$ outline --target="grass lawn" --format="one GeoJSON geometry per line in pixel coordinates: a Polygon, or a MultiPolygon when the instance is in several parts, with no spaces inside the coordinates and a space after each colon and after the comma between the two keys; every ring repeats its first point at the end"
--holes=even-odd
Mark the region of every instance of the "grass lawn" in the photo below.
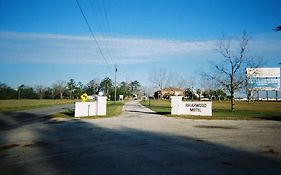
{"type": "Polygon", "coordinates": [[[29,99],[21,99],[19,100],[0,100],[0,112],[9,112],[21,110],[36,108],[48,106],[57,105],[68,104],[73,103],[76,101],[74,100],[68,100],[62,99],[64,100],[55,99],[57,100],[49,99],[38,100],[38,99],[33,100],[29,99]]]}
{"type": "Polygon", "coordinates": [[[198,116],[182,115],[178,116],[172,115],[171,114],[170,100],[150,100],[150,106],[148,100],[146,101],[142,101],[141,103],[156,112],[170,117],[176,117],[194,119],[222,119],[241,120],[239,119],[248,120],[265,119],[272,120],[276,120],[281,121],[281,102],[252,102],[249,104],[246,102],[236,101],[235,104],[235,111],[232,112],[230,109],[230,102],[228,101],[224,101],[220,102],[216,101],[213,102],[213,116],[211,117],[198,116]]]}
{"type": "MultiPolygon", "coordinates": [[[[97,116],[81,117],[81,119],[91,119],[102,118],[106,118],[114,116],[117,116],[121,114],[122,113],[122,109],[124,104],[124,102],[118,102],[108,101],[107,104],[107,108],[106,115],[104,116],[97,116]]],[[[69,110],[61,113],[56,113],[49,116],[49,117],[54,118],[74,118],[74,112],[73,110],[69,110]]]]}

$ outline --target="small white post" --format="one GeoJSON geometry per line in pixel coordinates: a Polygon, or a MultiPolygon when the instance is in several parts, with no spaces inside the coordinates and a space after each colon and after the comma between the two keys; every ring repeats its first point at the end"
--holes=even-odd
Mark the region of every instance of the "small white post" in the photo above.
{"type": "Polygon", "coordinates": [[[182,101],[183,96],[172,96],[170,97],[171,99],[171,108],[172,106],[171,113],[173,115],[181,115],[182,113],[181,109],[182,101]]]}

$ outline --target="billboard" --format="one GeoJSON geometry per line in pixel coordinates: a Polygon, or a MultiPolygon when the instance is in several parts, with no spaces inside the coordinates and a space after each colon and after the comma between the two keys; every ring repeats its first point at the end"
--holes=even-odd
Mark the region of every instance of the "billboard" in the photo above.
{"type": "Polygon", "coordinates": [[[246,73],[248,80],[248,88],[251,90],[272,90],[276,91],[280,90],[280,68],[248,68],[246,69],[246,73]]]}

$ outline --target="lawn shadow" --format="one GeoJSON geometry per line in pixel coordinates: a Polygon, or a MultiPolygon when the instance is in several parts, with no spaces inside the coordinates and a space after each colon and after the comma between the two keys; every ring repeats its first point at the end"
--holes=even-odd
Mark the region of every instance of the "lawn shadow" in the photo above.
{"type": "Polygon", "coordinates": [[[240,120],[238,119],[244,120],[242,119],[251,120],[266,120],[281,121],[281,113],[279,112],[261,112],[245,110],[241,110],[237,109],[238,110],[233,111],[226,109],[217,109],[213,110],[213,116],[217,117],[217,118],[221,117],[222,118],[229,118],[240,120]]]}
{"type": "Polygon", "coordinates": [[[67,111],[61,112],[61,113],[70,117],[74,118],[75,111],[76,110],[72,109],[67,108],[67,111]]]}
{"type": "Polygon", "coordinates": [[[281,121],[281,116],[277,116],[276,114],[276,116],[272,115],[270,116],[265,116],[253,117],[257,119],[267,120],[280,121],[281,121]]]}

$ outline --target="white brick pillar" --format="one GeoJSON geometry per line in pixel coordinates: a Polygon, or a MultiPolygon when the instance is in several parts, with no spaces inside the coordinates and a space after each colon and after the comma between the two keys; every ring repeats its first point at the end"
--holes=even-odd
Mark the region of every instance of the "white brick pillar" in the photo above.
{"type": "Polygon", "coordinates": [[[171,98],[171,114],[174,115],[181,115],[182,113],[181,109],[182,107],[182,100],[183,96],[173,96],[169,97],[171,98]]]}
{"type": "Polygon", "coordinates": [[[106,115],[106,109],[107,105],[106,107],[107,101],[106,102],[107,97],[105,96],[97,96],[95,97],[96,103],[96,115],[106,115]]]}

